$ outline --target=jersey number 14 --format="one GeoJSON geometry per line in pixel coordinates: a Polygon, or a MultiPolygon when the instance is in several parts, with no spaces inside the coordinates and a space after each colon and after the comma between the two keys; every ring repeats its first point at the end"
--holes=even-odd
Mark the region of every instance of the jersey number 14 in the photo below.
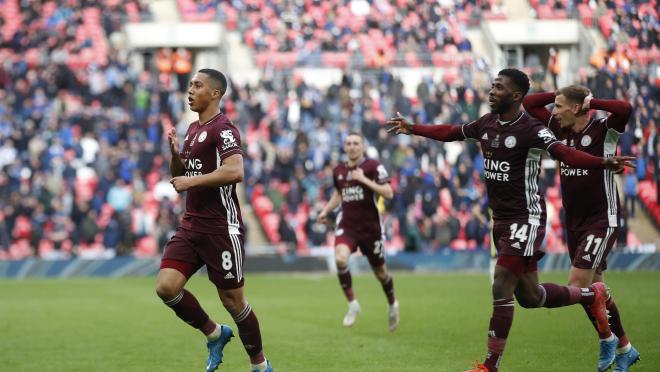
{"type": "Polygon", "coordinates": [[[528,225],[526,224],[522,224],[519,229],[517,225],[519,224],[515,223],[510,225],[511,234],[510,236],[510,240],[518,239],[521,243],[527,240],[528,236],[527,237],[528,225]]]}

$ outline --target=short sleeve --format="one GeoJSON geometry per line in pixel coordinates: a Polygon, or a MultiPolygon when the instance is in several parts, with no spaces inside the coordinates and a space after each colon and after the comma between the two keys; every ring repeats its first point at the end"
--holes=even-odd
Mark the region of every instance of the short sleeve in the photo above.
{"type": "Polygon", "coordinates": [[[541,149],[547,151],[551,146],[559,142],[553,132],[548,128],[542,125],[535,125],[529,132],[530,137],[529,140],[529,148],[536,148],[541,149]]]}
{"type": "Polygon", "coordinates": [[[384,184],[389,182],[390,181],[390,177],[386,169],[383,164],[377,163],[376,164],[376,169],[375,182],[379,184],[384,184]]]}
{"type": "Polygon", "coordinates": [[[465,139],[475,140],[479,140],[481,136],[482,126],[484,119],[487,115],[484,115],[478,119],[467,124],[463,124],[461,128],[465,139]]]}
{"type": "Polygon", "coordinates": [[[241,145],[240,133],[236,127],[229,126],[225,126],[220,130],[219,137],[217,143],[217,148],[220,159],[223,160],[232,155],[238,154],[242,154],[241,145]]]}

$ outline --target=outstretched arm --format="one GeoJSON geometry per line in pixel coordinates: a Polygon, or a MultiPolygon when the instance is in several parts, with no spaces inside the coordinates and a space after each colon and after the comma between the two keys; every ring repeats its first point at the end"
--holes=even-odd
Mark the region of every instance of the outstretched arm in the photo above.
{"type": "Polygon", "coordinates": [[[547,126],[549,122],[552,115],[551,113],[545,106],[554,102],[555,98],[555,94],[551,92],[543,93],[531,94],[526,96],[523,101],[523,106],[526,111],[533,117],[540,121],[547,126]]]}
{"type": "Polygon", "coordinates": [[[456,141],[465,139],[460,125],[448,125],[444,124],[434,125],[423,125],[410,123],[397,112],[397,115],[386,122],[386,124],[391,126],[388,130],[389,133],[402,134],[413,134],[429,138],[440,141],[447,142],[456,141]]]}
{"type": "Polygon", "coordinates": [[[596,99],[592,97],[586,97],[583,106],[583,110],[594,109],[606,111],[611,113],[608,117],[606,123],[608,128],[611,128],[619,132],[625,132],[625,127],[632,113],[632,107],[630,103],[622,100],[602,99],[596,99]]]}
{"type": "Polygon", "coordinates": [[[612,171],[617,172],[626,167],[636,168],[635,164],[631,162],[636,158],[628,156],[617,156],[605,158],[593,156],[585,152],[574,149],[560,143],[556,143],[547,150],[555,159],[559,160],[572,167],[583,168],[606,168],[612,171]]]}

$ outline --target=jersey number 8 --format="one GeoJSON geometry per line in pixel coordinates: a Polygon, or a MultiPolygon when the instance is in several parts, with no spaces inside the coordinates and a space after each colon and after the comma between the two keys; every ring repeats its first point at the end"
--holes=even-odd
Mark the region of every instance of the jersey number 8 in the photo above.
{"type": "Polygon", "coordinates": [[[221,255],[222,261],[222,265],[223,269],[228,271],[229,270],[232,268],[233,264],[231,258],[231,253],[228,251],[223,251],[221,255]]]}

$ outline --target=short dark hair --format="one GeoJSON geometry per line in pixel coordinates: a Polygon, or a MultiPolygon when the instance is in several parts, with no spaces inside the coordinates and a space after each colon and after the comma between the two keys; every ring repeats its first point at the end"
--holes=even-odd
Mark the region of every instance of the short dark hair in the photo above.
{"type": "Polygon", "coordinates": [[[561,95],[565,96],[566,99],[572,103],[577,104],[582,104],[585,98],[590,94],[590,90],[584,86],[576,85],[569,85],[571,86],[564,87],[556,91],[555,94],[556,96],[561,95]]]}
{"type": "Polygon", "coordinates": [[[513,68],[507,68],[499,71],[498,76],[507,76],[516,87],[522,92],[523,96],[527,94],[530,88],[530,84],[529,77],[525,73],[520,70],[513,68]]]}
{"type": "Polygon", "coordinates": [[[227,89],[227,80],[224,74],[217,70],[208,68],[203,68],[198,71],[198,73],[203,73],[210,77],[218,86],[217,88],[219,89],[222,95],[224,95],[227,89]]]}
{"type": "Polygon", "coordinates": [[[362,133],[355,131],[349,131],[349,132],[346,137],[351,136],[357,136],[361,138],[364,142],[364,135],[362,133]]]}

